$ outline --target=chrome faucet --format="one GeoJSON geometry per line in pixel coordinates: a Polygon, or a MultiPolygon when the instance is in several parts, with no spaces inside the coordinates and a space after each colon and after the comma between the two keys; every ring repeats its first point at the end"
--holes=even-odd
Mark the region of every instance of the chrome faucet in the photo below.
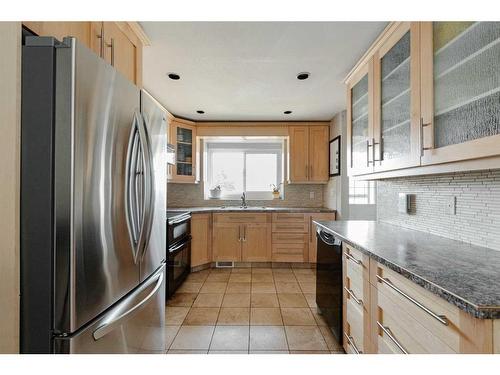
{"type": "Polygon", "coordinates": [[[247,208],[246,197],[245,191],[244,193],[243,191],[241,198],[241,204],[240,208],[247,208]]]}

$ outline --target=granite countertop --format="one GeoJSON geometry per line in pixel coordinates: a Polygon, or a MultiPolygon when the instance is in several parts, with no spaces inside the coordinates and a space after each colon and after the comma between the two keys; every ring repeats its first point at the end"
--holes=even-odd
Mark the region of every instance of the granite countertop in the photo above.
{"type": "Polygon", "coordinates": [[[419,231],[407,229],[397,226],[371,221],[315,221],[315,223],[357,249],[367,254],[374,259],[463,310],[478,318],[485,318],[496,319],[500,318],[500,251],[472,245],[419,231]]]}
{"type": "Polygon", "coordinates": [[[275,212],[303,213],[333,213],[337,211],[331,209],[325,208],[317,208],[304,207],[300,208],[294,207],[263,207],[249,206],[245,209],[243,209],[238,206],[220,206],[218,207],[168,207],[167,210],[172,212],[181,211],[188,211],[192,213],[217,212],[248,212],[252,213],[275,212]]]}

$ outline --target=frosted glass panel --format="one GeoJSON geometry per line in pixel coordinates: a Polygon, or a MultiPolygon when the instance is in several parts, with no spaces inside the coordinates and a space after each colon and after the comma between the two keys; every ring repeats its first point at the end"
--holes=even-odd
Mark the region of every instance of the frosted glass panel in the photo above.
{"type": "Polygon", "coordinates": [[[352,124],[351,152],[352,168],[367,167],[367,151],[368,129],[368,75],[366,75],[351,89],[352,111],[352,124]]]}
{"type": "Polygon", "coordinates": [[[410,145],[411,134],[410,127],[410,111],[411,107],[410,82],[410,32],[408,32],[381,58],[381,118],[382,152],[382,160],[388,160],[408,156],[411,150],[410,145]]]}
{"type": "Polygon", "coordinates": [[[192,149],[192,130],[179,127],[177,129],[177,165],[177,175],[192,176],[192,164],[193,160],[192,149]]]}
{"type": "Polygon", "coordinates": [[[459,23],[451,22],[435,22],[433,30],[434,48],[434,118],[435,146],[440,147],[464,142],[500,133],[500,22],[459,23]]]}

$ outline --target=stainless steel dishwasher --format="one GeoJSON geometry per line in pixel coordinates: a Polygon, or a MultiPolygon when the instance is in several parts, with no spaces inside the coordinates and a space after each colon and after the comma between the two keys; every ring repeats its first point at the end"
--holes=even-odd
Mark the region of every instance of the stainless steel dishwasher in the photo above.
{"type": "Polygon", "coordinates": [[[316,293],[316,303],[320,313],[327,323],[329,328],[340,344],[342,344],[343,327],[342,320],[342,285],[343,281],[342,272],[342,242],[333,235],[322,229],[318,226],[316,235],[317,239],[317,264],[316,293]]]}

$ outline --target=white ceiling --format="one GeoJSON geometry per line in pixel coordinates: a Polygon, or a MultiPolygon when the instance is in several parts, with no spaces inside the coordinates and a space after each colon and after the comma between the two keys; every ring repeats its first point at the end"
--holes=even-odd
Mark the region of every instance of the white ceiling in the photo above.
{"type": "Polygon", "coordinates": [[[225,121],[272,121],[329,120],[346,106],[345,89],[342,81],[353,66],[383,29],[387,22],[142,22],[141,24],[151,41],[151,46],[143,48],[143,83],[145,88],[176,116],[196,120],[225,121]],[[295,76],[302,71],[311,72],[309,80],[299,81],[295,76]],[[180,80],[175,81],[166,77],[172,71],[182,76],[180,80]],[[205,115],[196,114],[196,110],[205,110],[205,115]],[[291,115],[283,115],[286,110],[294,111],[291,115]]]}

